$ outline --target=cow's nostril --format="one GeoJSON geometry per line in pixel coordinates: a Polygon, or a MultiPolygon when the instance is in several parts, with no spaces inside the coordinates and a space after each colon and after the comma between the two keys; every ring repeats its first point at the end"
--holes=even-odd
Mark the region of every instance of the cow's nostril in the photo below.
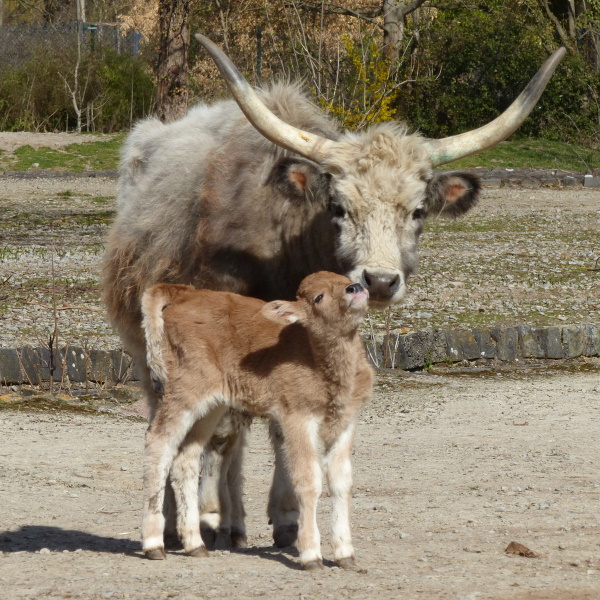
{"type": "Polygon", "coordinates": [[[367,289],[370,288],[371,284],[371,279],[367,271],[365,269],[363,272],[363,276],[367,289]]]}

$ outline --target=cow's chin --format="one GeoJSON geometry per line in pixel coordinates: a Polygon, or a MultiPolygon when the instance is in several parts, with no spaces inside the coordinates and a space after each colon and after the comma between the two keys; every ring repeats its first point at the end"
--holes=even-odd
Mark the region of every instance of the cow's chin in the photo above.
{"type": "Polygon", "coordinates": [[[398,307],[401,305],[406,293],[404,290],[401,294],[395,296],[391,299],[387,301],[378,300],[377,298],[371,297],[369,301],[369,309],[380,310],[384,310],[391,307],[398,307]]]}

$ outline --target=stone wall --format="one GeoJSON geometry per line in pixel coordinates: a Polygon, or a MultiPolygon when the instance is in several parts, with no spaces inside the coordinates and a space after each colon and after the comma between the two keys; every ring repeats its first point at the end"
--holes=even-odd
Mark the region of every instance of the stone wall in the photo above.
{"type": "MultiPolygon", "coordinates": [[[[391,333],[365,337],[365,346],[372,363],[380,368],[406,370],[418,370],[442,363],[449,364],[463,361],[494,360],[509,364],[522,359],[538,359],[561,360],[582,357],[600,357],[600,327],[589,324],[571,325],[533,328],[528,326],[497,328],[477,328],[470,330],[454,330],[428,329],[409,334],[391,333]]],[[[62,348],[56,356],[52,356],[46,347],[26,347],[15,349],[0,349],[0,385],[28,384],[37,385],[49,381],[52,366],[54,381],[67,381],[73,383],[116,383],[138,379],[130,357],[122,350],[105,351],[72,347],[62,348]]]]}

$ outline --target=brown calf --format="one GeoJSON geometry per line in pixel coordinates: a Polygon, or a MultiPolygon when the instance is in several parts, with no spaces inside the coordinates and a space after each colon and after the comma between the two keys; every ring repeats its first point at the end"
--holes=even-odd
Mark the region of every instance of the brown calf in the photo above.
{"type": "Polygon", "coordinates": [[[195,557],[207,554],[199,530],[198,492],[199,458],[222,415],[230,408],[275,419],[281,427],[290,478],[299,503],[298,546],[302,568],[311,569],[323,564],[316,520],[316,507],[322,485],[319,451],[323,446],[325,470],[333,502],[332,542],[335,562],[344,567],[355,562],[348,515],[352,481],[350,457],[354,429],[358,411],[372,391],[373,372],[367,361],[357,328],[367,310],[368,294],[361,285],[335,273],[321,272],[306,277],[299,287],[296,302],[274,301],[269,303],[229,293],[200,290],[185,285],[159,284],[146,291],[142,300],[143,325],[147,342],[147,360],[159,400],[146,437],[144,461],[144,513],[142,529],[143,550],[148,558],[165,559],[163,506],[167,477],[170,473],[177,506],[177,529],[186,553],[195,557]]]}

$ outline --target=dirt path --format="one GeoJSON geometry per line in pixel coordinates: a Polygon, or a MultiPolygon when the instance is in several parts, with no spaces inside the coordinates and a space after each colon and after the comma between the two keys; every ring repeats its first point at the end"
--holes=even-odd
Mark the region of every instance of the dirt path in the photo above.
{"type": "MultiPolygon", "coordinates": [[[[254,423],[246,464],[246,498],[250,549],[234,553],[214,552],[209,559],[193,559],[174,553],[161,563],[144,560],[140,555],[141,457],[145,423],[121,417],[7,409],[0,412],[0,585],[3,599],[50,598],[285,598],[578,599],[600,597],[600,360],[581,371],[531,371],[512,374],[379,376],[376,397],[362,415],[354,457],[355,491],[352,509],[354,535],[360,572],[343,572],[330,566],[317,574],[298,571],[296,553],[270,548],[270,532],[265,513],[272,458],[262,423],[254,423]],[[542,555],[538,559],[507,555],[503,550],[514,540],[542,555]]],[[[331,558],[329,542],[329,501],[325,493],[319,508],[325,558],[331,558]]]]}

